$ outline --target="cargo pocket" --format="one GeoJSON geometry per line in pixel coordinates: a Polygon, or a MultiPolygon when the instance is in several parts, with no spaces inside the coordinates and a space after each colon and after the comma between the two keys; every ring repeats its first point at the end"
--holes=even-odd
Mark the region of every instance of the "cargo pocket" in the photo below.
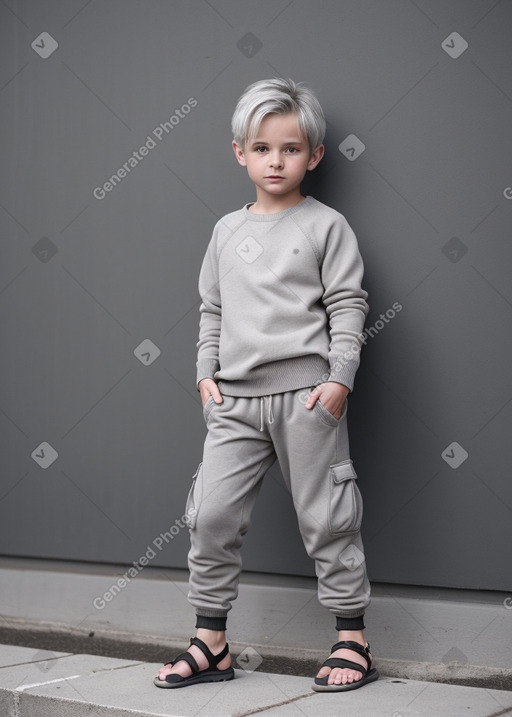
{"type": "Polygon", "coordinates": [[[202,489],[201,481],[202,473],[202,463],[201,461],[192,479],[192,484],[187,497],[185,509],[186,523],[190,529],[194,529],[196,524],[197,515],[200,502],[200,492],[202,489]]]}
{"type": "Polygon", "coordinates": [[[330,467],[329,486],[329,531],[331,535],[338,534],[355,533],[359,531],[361,525],[363,508],[361,495],[356,483],[357,477],[351,459],[330,467]]]}

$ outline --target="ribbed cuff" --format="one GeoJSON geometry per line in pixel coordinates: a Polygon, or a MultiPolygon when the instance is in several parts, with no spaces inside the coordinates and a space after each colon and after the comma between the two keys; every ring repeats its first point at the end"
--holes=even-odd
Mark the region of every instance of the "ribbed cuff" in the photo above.
{"type": "Polygon", "coordinates": [[[347,630],[352,630],[357,631],[365,629],[364,620],[364,614],[356,617],[345,617],[337,615],[336,618],[336,631],[347,630]]]}
{"type": "Polygon", "coordinates": [[[211,617],[200,615],[196,615],[196,623],[195,628],[200,628],[219,631],[226,631],[227,616],[221,617],[211,617]]]}
{"type": "Polygon", "coordinates": [[[197,388],[200,381],[205,378],[210,378],[214,381],[214,375],[219,369],[219,362],[215,359],[202,359],[197,361],[196,386],[197,388]]]}
{"type": "Polygon", "coordinates": [[[360,362],[358,353],[353,358],[348,360],[341,357],[329,357],[330,369],[328,381],[340,383],[348,387],[352,391],[353,389],[355,378],[360,362]]]}

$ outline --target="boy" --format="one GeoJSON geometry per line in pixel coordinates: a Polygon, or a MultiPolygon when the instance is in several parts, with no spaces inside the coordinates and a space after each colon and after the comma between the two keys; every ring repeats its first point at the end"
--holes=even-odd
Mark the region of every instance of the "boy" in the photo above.
{"type": "Polygon", "coordinates": [[[216,225],[200,272],[199,287],[201,297],[197,376],[208,431],[202,461],[194,478],[187,503],[191,541],[189,602],[196,608],[197,634],[188,650],[160,669],[155,685],[171,689],[201,682],[229,680],[234,676],[225,635],[227,614],[236,595],[241,564],[240,549],[263,476],[276,457],[293,499],[305,548],[316,563],[319,601],[336,617],[338,640],[313,683],[314,691],[342,691],[354,689],[378,678],[363,631],[363,615],[370,598],[360,531],[362,504],[347,444],[347,399],[358,367],[363,325],[368,311],[367,294],[361,287],[363,267],[355,236],[342,215],[300,191],[301,179],[318,165],[324,153],[325,118],[317,98],[307,87],[279,78],[252,83],[239,100],[232,120],[234,153],[256,186],[256,201],[224,217],[216,225]]]}

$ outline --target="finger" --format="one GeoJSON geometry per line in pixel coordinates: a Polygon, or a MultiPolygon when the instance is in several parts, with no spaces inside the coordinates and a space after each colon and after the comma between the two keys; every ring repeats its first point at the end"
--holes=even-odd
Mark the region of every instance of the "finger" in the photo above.
{"type": "Polygon", "coordinates": [[[201,386],[200,388],[200,392],[201,402],[203,406],[203,408],[207,401],[210,396],[210,392],[209,391],[205,386],[201,386]]]}
{"type": "Polygon", "coordinates": [[[221,403],[223,402],[223,398],[217,385],[215,384],[210,387],[210,394],[216,403],[221,403]]]}
{"type": "Polygon", "coordinates": [[[199,387],[203,407],[211,396],[217,404],[223,402],[222,396],[215,381],[211,379],[204,379],[200,382],[199,387]]]}
{"type": "Polygon", "coordinates": [[[340,408],[337,401],[332,401],[323,397],[322,402],[323,406],[338,420],[340,419],[342,412],[342,405],[340,408]]]}
{"type": "Polygon", "coordinates": [[[317,386],[310,394],[307,401],[306,402],[305,407],[309,409],[313,408],[317,401],[321,395],[322,391],[317,386]]]}

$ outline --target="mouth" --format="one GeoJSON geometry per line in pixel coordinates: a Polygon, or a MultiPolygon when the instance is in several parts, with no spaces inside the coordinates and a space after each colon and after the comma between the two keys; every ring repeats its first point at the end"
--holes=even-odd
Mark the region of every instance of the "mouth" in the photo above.
{"type": "Polygon", "coordinates": [[[270,175],[265,177],[267,179],[283,179],[285,178],[279,175],[270,175]]]}

